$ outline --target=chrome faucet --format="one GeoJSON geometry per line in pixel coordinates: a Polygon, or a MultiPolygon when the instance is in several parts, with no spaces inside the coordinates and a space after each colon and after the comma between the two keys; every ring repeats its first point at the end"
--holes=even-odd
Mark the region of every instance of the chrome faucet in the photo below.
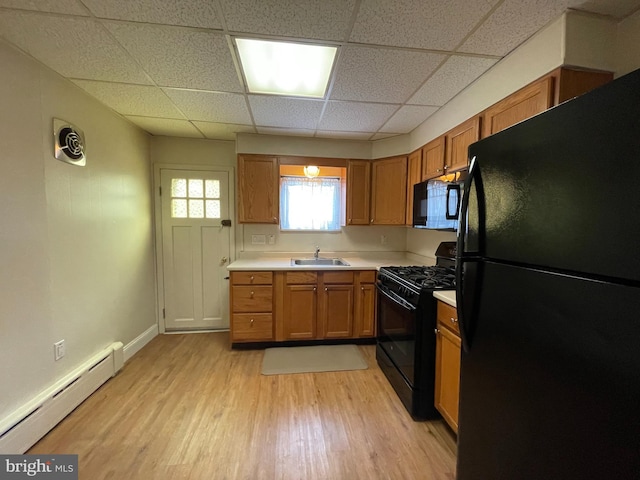
{"type": "Polygon", "coordinates": [[[314,255],[314,259],[318,259],[320,250],[320,248],[321,247],[317,246],[316,245],[314,255]]]}

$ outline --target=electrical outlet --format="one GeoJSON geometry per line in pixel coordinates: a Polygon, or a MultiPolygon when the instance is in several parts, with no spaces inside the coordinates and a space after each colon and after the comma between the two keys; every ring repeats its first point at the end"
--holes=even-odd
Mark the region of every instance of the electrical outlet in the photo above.
{"type": "Polygon", "coordinates": [[[54,344],[54,355],[55,361],[57,361],[64,357],[65,353],[66,353],[65,342],[66,341],[62,340],[55,343],[54,344]]]}
{"type": "Polygon", "coordinates": [[[386,245],[387,243],[387,236],[385,235],[381,235],[380,241],[381,239],[381,245],[386,245]]]}
{"type": "Polygon", "coordinates": [[[268,235],[268,244],[270,245],[274,245],[275,243],[275,235],[271,234],[272,235],[268,235]]]}

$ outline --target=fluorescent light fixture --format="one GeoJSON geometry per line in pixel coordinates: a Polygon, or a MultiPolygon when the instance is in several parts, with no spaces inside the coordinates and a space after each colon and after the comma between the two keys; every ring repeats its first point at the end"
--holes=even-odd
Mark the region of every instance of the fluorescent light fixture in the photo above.
{"type": "Polygon", "coordinates": [[[337,47],[237,38],[236,41],[241,63],[250,93],[258,93],[280,95],[287,95],[318,98],[324,97],[337,50],[337,47]]]}

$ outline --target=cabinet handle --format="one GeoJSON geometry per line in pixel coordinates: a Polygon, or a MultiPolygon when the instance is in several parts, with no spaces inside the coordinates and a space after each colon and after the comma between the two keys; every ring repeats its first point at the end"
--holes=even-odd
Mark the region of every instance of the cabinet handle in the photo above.
{"type": "Polygon", "coordinates": [[[364,287],[361,287],[361,291],[365,292],[364,291],[364,287]]]}
{"type": "Polygon", "coordinates": [[[250,275],[250,281],[253,282],[254,278],[253,274],[251,277],[250,275]]]}
{"type": "Polygon", "coordinates": [[[439,173],[443,171],[442,169],[436,169],[436,172],[439,173]]]}
{"type": "Polygon", "coordinates": [[[274,223],[278,223],[278,221],[277,217],[273,217],[273,219],[274,223]]]}
{"type": "Polygon", "coordinates": [[[324,292],[328,291],[328,289],[326,286],[324,290],[326,291],[324,292]]]}
{"type": "Polygon", "coordinates": [[[457,323],[458,321],[458,319],[456,318],[451,317],[450,320],[453,324],[457,323]]]}
{"type": "Polygon", "coordinates": [[[449,165],[445,165],[444,168],[446,170],[451,167],[449,165]]]}
{"type": "Polygon", "coordinates": [[[254,293],[252,290],[250,293],[250,298],[253,298],[254,297],[254,293]]]}
{"type": "Polygon", "coordinates": [[[374,219],[372,217],[370,220],[370,223],[373,223],[374,219]]]}
{"type": "Polygon", "coordinates": [[[435,334],[438,335],[440,333],[438,328],[435,328],[434,331],[435,334]]]}
{"type": "Polygon", "coordinates": [[[314,287],[313,290],[315,293],[317,291],[317,287],[314,287]]]}
{"type": "Polygon", "coordinates": [[[250,327],[252,327],[254,323],[254,319],[252,317],[250,320],[250,327]]]}
{"type": "Polygon", "coordinates": [[[348,222],[350,225],[352,223],[352,219],[349,219],[348,222]]]}

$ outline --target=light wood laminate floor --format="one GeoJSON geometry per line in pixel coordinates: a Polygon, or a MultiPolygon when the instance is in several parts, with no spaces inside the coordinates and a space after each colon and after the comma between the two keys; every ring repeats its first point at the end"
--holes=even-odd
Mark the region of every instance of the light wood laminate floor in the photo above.
{"type": "Polygon", "coordinates": [[[134,356],[119,374],[104,385],[31,449],[28,453],[67,453],[79,455],[79,477],[86,480],[103,479],[151,480],[162,479],[433,479],[455,479],[455,437],[442,421],[413,422],[376,363],[374,346],[359,346],[370,367],[366,370],[267,376],[260,375],[263,350],[235,351],[229,350],[228,333],[204,333],[183,335],[160,335],[134,356]]]}

